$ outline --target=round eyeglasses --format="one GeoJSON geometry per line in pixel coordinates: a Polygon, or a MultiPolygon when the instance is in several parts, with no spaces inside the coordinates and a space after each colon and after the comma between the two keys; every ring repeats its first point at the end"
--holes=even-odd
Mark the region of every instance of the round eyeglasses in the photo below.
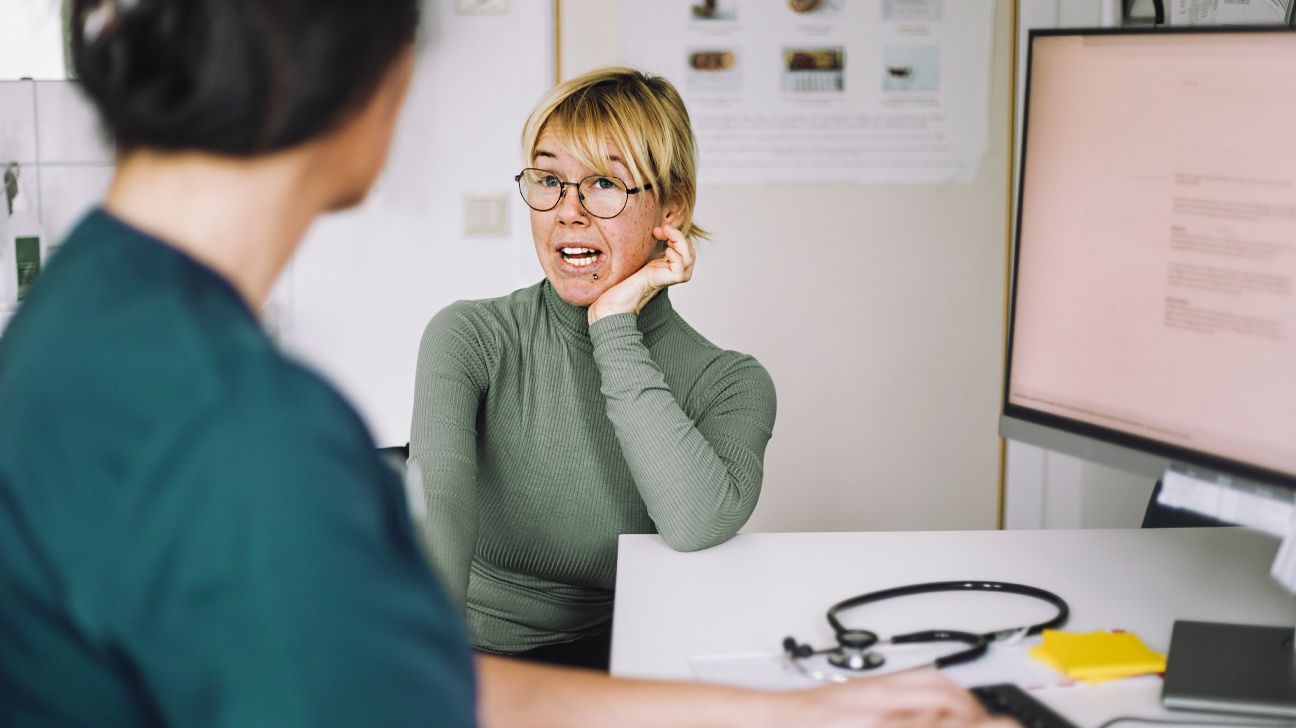
{"type": "Polygon", "coordinates": [[[558,206],[565,194],[568,186],[576,187],[578,200],[586,212],[595,217],[603,219],[614,218],[622,212],[628,203],[629,196],[653,188],[651,183],[635,188],[628,188],[625,182],[615,177],[600,175],[591,175],[578,182],[565,182],[552,172],[535,168],[526,168],[514,178],[527,205],[537,211],[549,211],[558,206]]]}

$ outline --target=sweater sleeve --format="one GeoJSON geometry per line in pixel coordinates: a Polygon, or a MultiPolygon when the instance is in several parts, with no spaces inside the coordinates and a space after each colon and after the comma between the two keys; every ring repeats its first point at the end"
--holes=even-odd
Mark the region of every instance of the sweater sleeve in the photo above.
{"type": "Polygon", "coordinates": [[[477,412],[487,387],[491,346],[490,338],[473,325],[467,303],[460,302],[441,311],[428,323],[421,341],[416,377],[415,399],[410,444],[410,472],[421,480],[426,509],[418,528],[423,547],[462,616],[465,611],[469,574],[478,536],[476,431],[477,412]]]}
{"type": "Polygon", "coordinates": [[[659,533],[672,548],[686,552],[711,547],[732,538],[746,521],[757,503],[763,474],[763,457],[775,419],[775,390],[768,373],[752,357],[732,355],[717,357],[705,379],[713,383],[705,394],[705,410],[696,423],[683,411],[642,339],[634,314],[617,314],[596,321],[590,331],[607,411],[638,490],[659,533]]]}

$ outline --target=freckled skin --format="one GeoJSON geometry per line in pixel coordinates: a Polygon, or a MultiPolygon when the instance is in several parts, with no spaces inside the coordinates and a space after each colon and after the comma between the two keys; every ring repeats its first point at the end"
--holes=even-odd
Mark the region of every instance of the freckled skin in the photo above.
{"type": "MultiPolygon", "coordinates": [[[[562,299],[575,306],[590,306],[606,291],[634,274],[660,254],[663,245],[653,236],[653,228],[666,224],[679,224],[678,212],[660,204],[652,190],[648,190],[629,196],[626,208],[615,218],[601,219],[588,214],[580,204],[575,188],[568,187],[565,196],[555,209],[543,212],[531,210],[530,217],[534,243],[539,261],[548,279],[562,299]],[[579,268],[565,262],[559,250],[564,245],[586,246],[603,253],[594,264],[579,268]]],[[[553,172],[564,181],[577,182],[596,172],[580,163],[552,130],[546,129],[537,141],[531,166],[553,172]]],[[[613,174],[633,186],[629,171],[621,162],[614,162],[613,174]]],[[[622,159],[621,151],[612,146],[612,154],[622,159]]]]}

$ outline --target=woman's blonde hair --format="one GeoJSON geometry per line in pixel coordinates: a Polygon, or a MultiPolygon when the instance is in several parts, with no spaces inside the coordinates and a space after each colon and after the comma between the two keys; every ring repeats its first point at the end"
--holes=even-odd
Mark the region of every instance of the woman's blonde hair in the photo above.
{"type": "Polygon", "coordinates": [[[696,149],[689,116],[680,95],[668,80],[625,67],[609,67],[587,73],[557,85],[541,99],[524,126],[522,137],[523,153],[529,165],[543,131],[552,129],[582,164],[602,175],[613,176],[609,143],[619,148],[627,158],[622,160],[631,173],[630,185],[638,187],[651,183],[660,203],[681,203],[686,219],[680,231],[688,238],[708,238],[708,234],[691,219],[697,193],[696,172],[696,149]]]}

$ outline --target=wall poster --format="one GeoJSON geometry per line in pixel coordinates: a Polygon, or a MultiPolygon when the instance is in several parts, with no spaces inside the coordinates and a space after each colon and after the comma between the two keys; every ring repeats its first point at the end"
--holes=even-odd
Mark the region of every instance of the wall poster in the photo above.
{"type": "Polygon", "coordinates": [[[975,176],[987,144],[994,11],[994,0],[667,0],[623,4],[621,45],[624,62],[673,80],[686,100],[698,139],[702,182],[725,184],[933,184],[969,181],[975,176]]]}

